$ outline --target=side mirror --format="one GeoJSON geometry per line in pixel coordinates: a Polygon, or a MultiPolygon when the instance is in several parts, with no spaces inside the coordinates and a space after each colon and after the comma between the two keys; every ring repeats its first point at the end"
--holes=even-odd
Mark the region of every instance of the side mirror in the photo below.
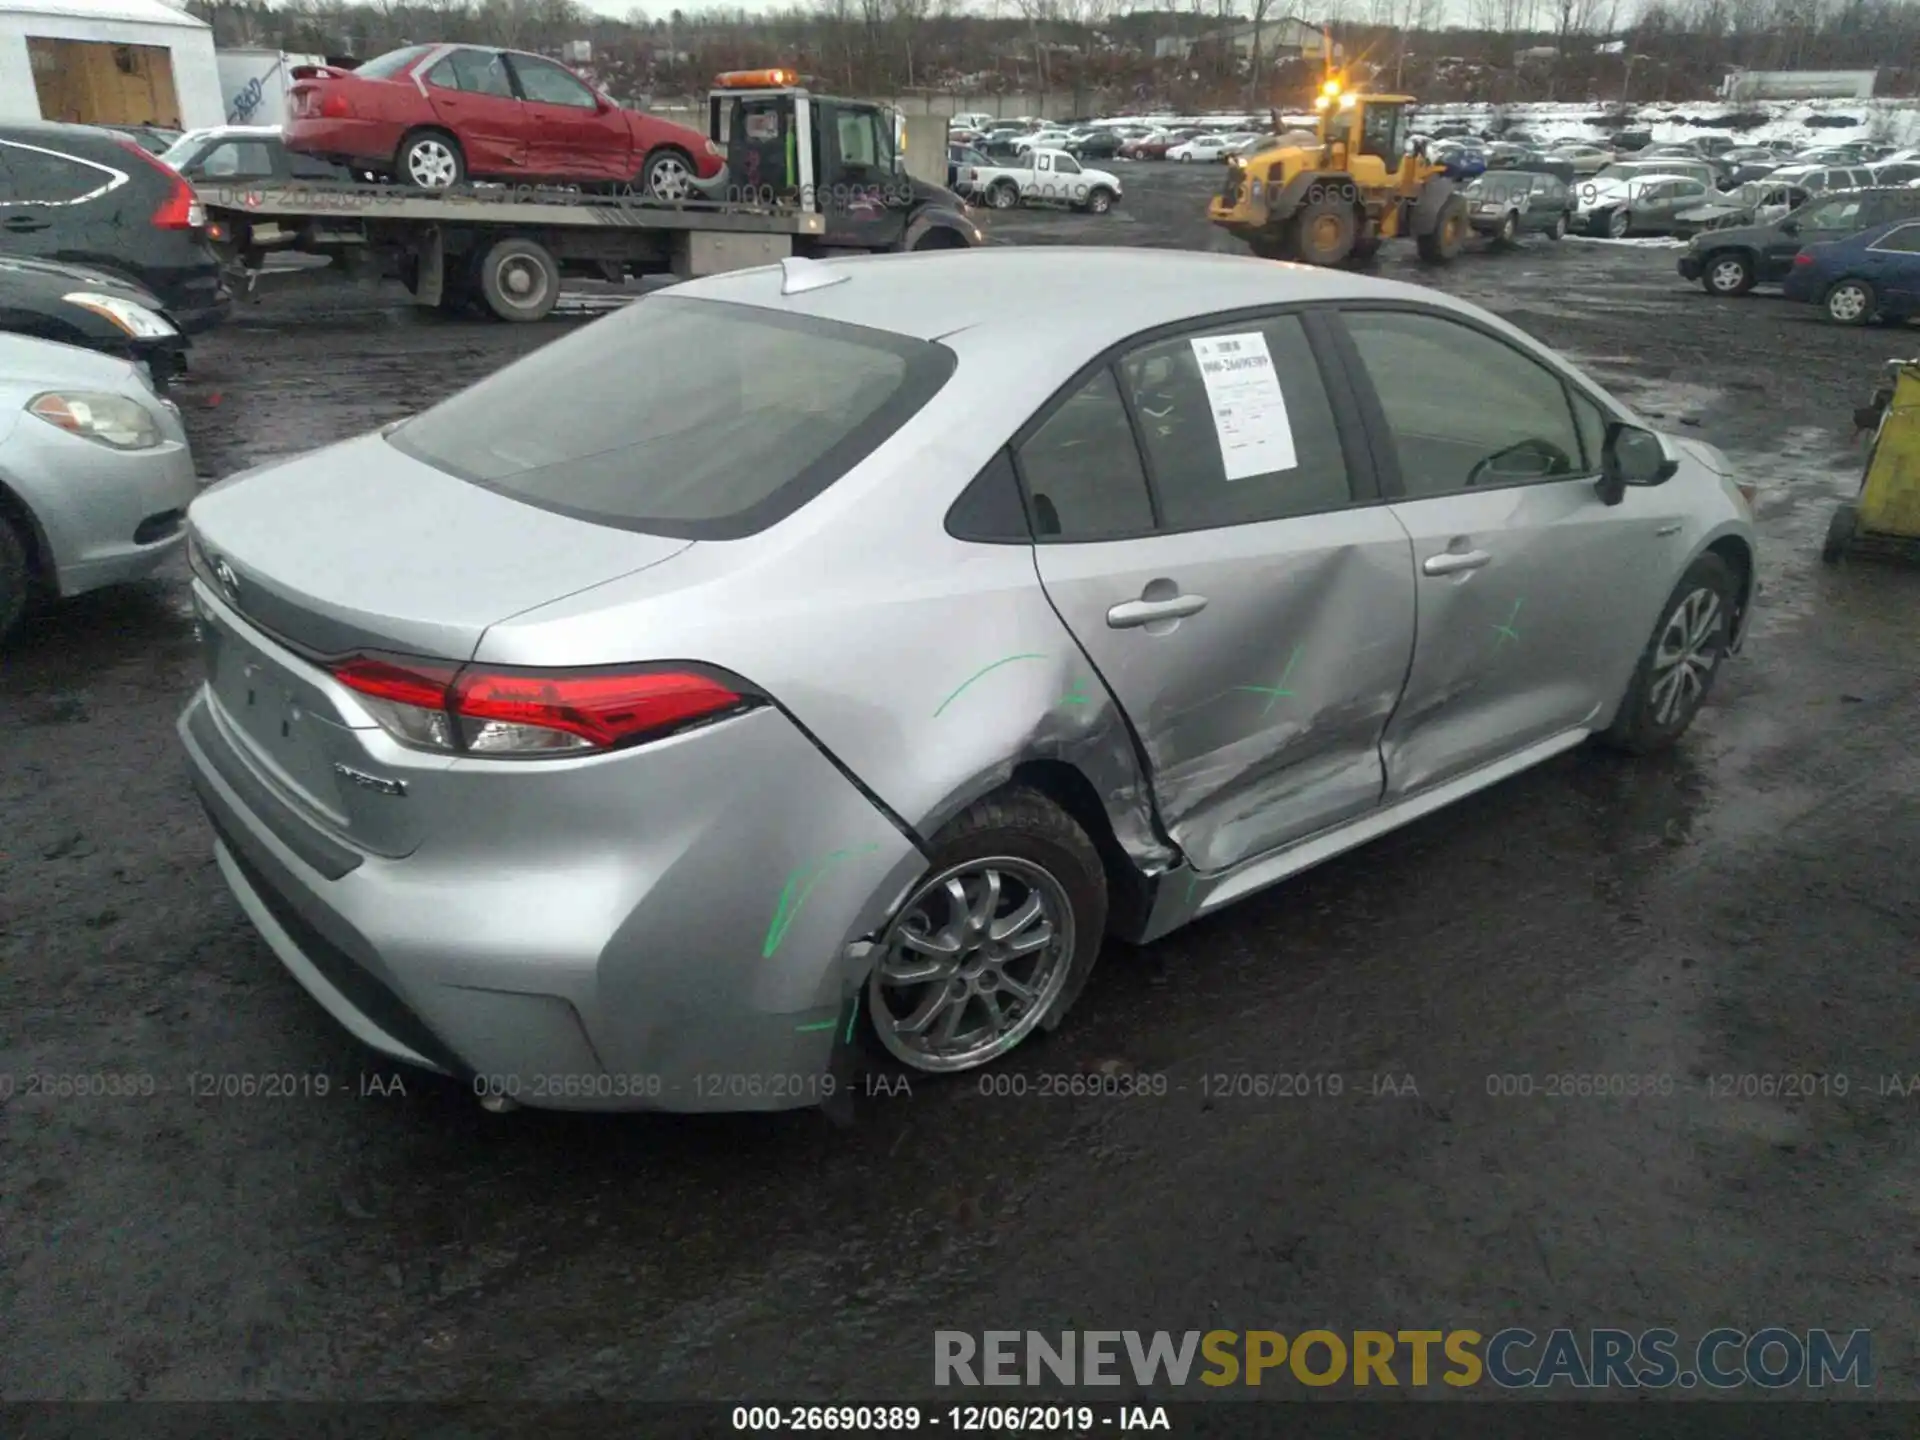
{"type": "Polygon", "coordinates": [[[1779,222],[1778,228],[1782,233],[1790,235],[1798,234],[1800,230],[1800,225],[1798,221],[1790,217],[1779,222]]]}
{"type": "Polygon", "coordinates": [[[1679,468],[1678,460],[1669,455],[1664,440],[1656,432],[1615,420],[1608,425],[1602,451],[1602,474],[1597,486],[1598,495],[1607,506],[1622,504],[1627,486],[1656,486],[1672,478],[1679,468]]]}

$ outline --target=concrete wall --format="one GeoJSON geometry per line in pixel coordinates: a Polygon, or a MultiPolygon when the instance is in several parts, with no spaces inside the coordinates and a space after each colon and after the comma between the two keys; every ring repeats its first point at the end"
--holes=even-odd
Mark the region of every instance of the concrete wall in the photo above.
{"type": "Polygon", "coordinates": [[[183,126],[189,128],[217,126],[224,123],[225,109],[210,29],[58,15],[0,13],[0,120],[41,120],[38,94],[27,45],[28,36],[167,48],[171,54],[171,69],[183,126]]]}

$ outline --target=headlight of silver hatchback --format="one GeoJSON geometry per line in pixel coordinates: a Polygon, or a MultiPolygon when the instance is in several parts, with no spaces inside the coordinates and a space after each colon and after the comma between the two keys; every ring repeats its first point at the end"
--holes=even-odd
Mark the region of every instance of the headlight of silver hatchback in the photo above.
{"type": "Polygon", "coordinates": [[[151,412],[129,397],[103,392],[63,391],[45,392],[34,397],[26,407],[30,414],[71,433],[125,452],[156,447],[162,438],[157,420],[151,412]]]}

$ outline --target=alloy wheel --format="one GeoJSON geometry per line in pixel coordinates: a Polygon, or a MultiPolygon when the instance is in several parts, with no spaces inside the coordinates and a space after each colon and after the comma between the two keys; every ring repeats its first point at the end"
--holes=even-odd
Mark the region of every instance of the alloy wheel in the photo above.
{"type": "Polygon", "coordinates": [[[409,148],[406,163],[409,178],[421,189],[445,189],[453,184],[458,174],[458,163],[451,149],[442,141],[431,138],[415,141],[409,148]]]}
{"type": "Polygon", "coordinates": [[[1739,289],[1744,281],[1746,272],[1743,262],[1729,258],[1716,263],[1710,273],[1710,283],[1716,292],[1729,294],[1739,289]]]}
{"type": "Polygon", "coordinates": [[[1033,1032],[1058,997],[1070,973],[1076,938],[1073,910],[1064,886],[1044,868],[1020,857],[998,856],[963,861],[922,882],[888,930],[868,985],[868,1009],[878,1037],[894,1058],[917,1070],[942,1074],[969,1070],[1007,1053],[1033,1032]]]}
{"type": "Polygon", "coordinates": [[[675,155],[666,155],[655,161],[650,168],[648,180],[649,193],[659,200],[677,200],[685,198],[692,187],[692,174],[687,165],[675,155]]]}
{"type": "Polygon", "coordinates": [[[1648,695],[1654,721],[1664,729],[1689,716],[1704,698],[1707,686],[1724,647],[1723,624],[1725,613],[1718,593],[1704,587],[1691,591],[1670,614],[1655,651],[1648,695]]]}

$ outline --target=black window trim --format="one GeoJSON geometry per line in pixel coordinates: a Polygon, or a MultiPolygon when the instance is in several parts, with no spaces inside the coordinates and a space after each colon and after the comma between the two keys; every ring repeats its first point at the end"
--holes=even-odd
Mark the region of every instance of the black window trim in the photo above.
{"type": "Polygon", "coordinates": [[[524,495],[500,482],[476,477],[398,443],[417,415],[384,434],[385,442],[417,461],[508,499],[583,522],[636,533],[699,541],[735,540],[759,534],[799,511],[869,458],[929,404],[951,378],[959,361],[954,351],[940,343],[860,325],[720,299],[691,299],[658,293],[635,302],[635,306],[660,303],[691,307],[724,306],[757,323],[821,338],[841,338],[900,356],[907,371],[896,394],[828,451],[757,504],[732,516],[697,520],[628,519],[524,495]]]}
{"type": "Polygon", "coordinates": [[[1316,301],[1239,308],[1186,318],[1138,331],[1112,344],[1083,365],[1015,430],[1004,448],[1011,454],[1033,545],[1101,544],[1296,520],[1388,503],[1360,415],[1347,383],[1347,376],[1329,348],[1327,314],[1344,302],[1316,301]],[[1346,505],[1302,511],[1292,516],[1170,527],[1159,524],[1161,509],[1158,482],[1132,406],[1116,367],[1132,351],[1151,344],[1241,324],[1259,325],[1286,316],[1300,317],[1334,418],[1352,499],[1346,505]],[[1109,372],[1126,412],[1156,521],[1153,527],[1094,537],[1041,536],[1036,525],[1030,487],[1020,457],[1021,450],[1055,414],[1103,369],[1109,372]]]}
{"type": "Polygon", "coordinates": [[[10,148],[31,152],[81,166],[100,173],[104,177],[99,185],[82,195],[65,200],[0,199],[0,207],[15,206],[32,206],[56,208],[87,204],[130,183],[133,175],[101,160],[91,158],[73,148],[56,148],[10,137],[0,137],[0,152],[10,148]]]}
{"type": "Polygon", "coordinates": [[[1604,422],[1640,423],[1625,414],[1611,397],[1572,374],[1556,359],[1544,358],[1469,314],[1415,301],[1383,299],[1350,299],[1338,303],[1338,336],[1356,398],[1374,442],[1375,467],[1391,503],[1413,503],[1537,486],[1594,481],[1600,476],[1601,457],[1586,455],[1586,444],[1572,400],[1577,394],[1597,406],[1604,422]],[[1465,326],[1546,370],[1559,381],[1585,469],[1580,473],[1511,481],[1430,495],[1411,495],[1406,492],[1390,425],[1354,339],[1344,323],[1346,314],[1385,312],[1414,314],[1465,326]]]}

